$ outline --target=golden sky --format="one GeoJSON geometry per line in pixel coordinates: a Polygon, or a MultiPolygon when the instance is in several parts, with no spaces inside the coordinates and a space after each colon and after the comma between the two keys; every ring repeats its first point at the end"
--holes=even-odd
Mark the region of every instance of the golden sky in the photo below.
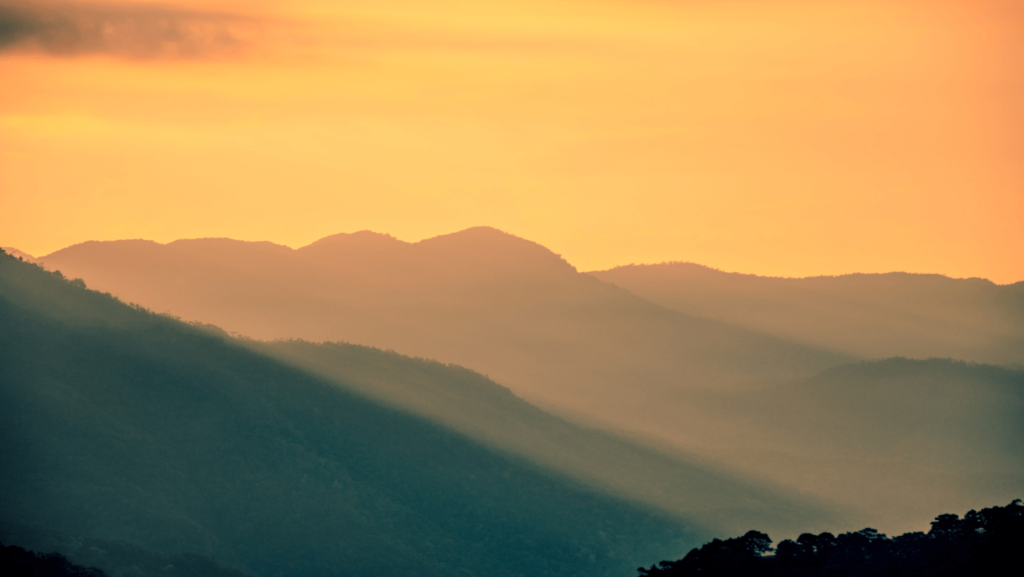
{"type": "Polygon", "coordinates": [[[65,2],[0,0],[0,242],[39,256],[80,241],[134,238],[158,240],[219,236],[300,246],[332,233],[371,229],[411,241],[485,224],[537,241],[584,270],[681,259],[733,271],[788,276],[900,270],[986,277],[1000,284],[1024,280],[1024,3],[1013,0],[365,0],[298,0],[290,2],[65,2]]]}

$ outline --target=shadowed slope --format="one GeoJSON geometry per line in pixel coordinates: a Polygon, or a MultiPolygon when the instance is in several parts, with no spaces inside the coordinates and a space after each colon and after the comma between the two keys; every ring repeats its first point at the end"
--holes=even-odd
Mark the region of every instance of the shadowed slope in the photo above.
{"type": "Polygon", "coordinates": [[[643,556],[676,554],[688,542],[678,523],[639,507],[598,494],[424,420],[391,409],[196,328],[131,307],[0,254],[0,480],[0,522],[34,524],[59,533],[134,543],[166,554],[189,551],[210,556],[255,575],[452,575],[462,573],[493,575],[614,575],[629,571],[643,556]]]}
{"type": "Polygon", "coordinates": [[[993,364],[1024,364],[1024,283],[1000,286],[982,279],[952,279],[938,275],[896,273],[882,274],[857,274],[834,277],[774,278],[724,272],[689,263],[669,263],[654,265],[634,265],[588,273],[673,310],[719,320],[812,345],[825,347],[863,357],[948,357],[993,364]]]}
{"type": "Polygon", "coordinates": [[[206,239],[145,246],[144,254],[119,243],[84,243],[44,257],[46,267],[84,278],[89,285],[154,309],[214,324],[255,338],[301,338],[317,341],[348,341],[463,365],[488,375],[532,401],[564,407],[627,428],[642,427],[646,410],[668,391],[739,387],[761,379],[782,380],[808,375],[849,359],[718,322],[670,311],[581,273],[544,247],[484,226],[411,244],[370,232],[336,235],[291,252],[272,245],[206,239]]]}

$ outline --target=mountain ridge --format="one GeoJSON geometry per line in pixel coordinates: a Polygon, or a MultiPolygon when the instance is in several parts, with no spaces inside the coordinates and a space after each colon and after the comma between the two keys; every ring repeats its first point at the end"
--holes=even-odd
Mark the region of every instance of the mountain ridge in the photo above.
{"type": "Polygon", "coordinates": [[[879,274],[856,273],[847,275],[798,278],[779,278],[724,272],[691,263],[666,263],[658,265],[634,265],[587,273],[621,287],[652,302],[677,311],[726,322],[796,342],[814,344],[862,358],[910,357],[914,358],[949,357],[990,364],[1012,365],[1024,363],[1024,283],[997,285],[986,279],[955,279],[941,275],[896,272],[879,274]]]}
{"type": "Polygon", "coordinates": [[[827,275],[787,276],[730,271],[707,265],[690,261],[679,261],[671,260],[654,263],[633,263],[618,265],[605,269],[597,269],[583,272],[587,274],[597,275],[625,269],[634,269],[664,267],[675,267],[686,268],[696,271],[705,271],[711,274],[732,275],[743,277],[777,280],[802,280],[825,279],[838,279],[848,277],[870,277],[874,276],[903,275],[914,277],[927,277],[954,280],[984,281],[995,286],[1008,286],[1021,285],[1024,281],[1001,284],[996,283],[983,277],[954,277],[938,273],[919,273],[895,270],[884,272],[855,272],[827,275]]]}

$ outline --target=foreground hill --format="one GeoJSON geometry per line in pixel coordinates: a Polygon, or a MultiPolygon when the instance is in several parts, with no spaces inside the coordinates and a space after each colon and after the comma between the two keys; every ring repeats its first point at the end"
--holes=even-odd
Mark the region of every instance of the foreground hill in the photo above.
{"type": "Polygon", "coordinates": [[[488,228],[476,228],[411,244],[370,232],[331,236],[297,250],[269,243],[251,243],[220,239],[182,240],[163,245],[147,241],[89,242],[41,258],[49,269],[85,279],[88,285],[155,310],[212,324],[259,339],[298,338],[314,341],[346,341],[462,365],[487,375],[532,402],[559,407],[631,429],[667,391],[741,387],[753,381],[797,379],[849,360],[849,356],[826,352],[723,323],[670,311],[582,273],[540,245],[488,228]]]}
{"type": "Polygon", "coordinates": [[[696,528],[634,504],[598,494],[578,483],[473,441],[442,426],[390,408],[202,330],[134,308],[12,258],[0,254],[0,523],[6,526],[33,525],[60,534],[130,543],[164,554],[195,553],[255,575],[567,575],[620,575],[645,557],[669,555],[694,542],[696,528]]]}
{"type": "Polygon", "coordinates": [[[907,357],[916,358],[945,357],[991,364],[1024,365],[1024,282],[1001,286],[982,279],[953,279],[938,275],[896,273],[882,274],[856,274],[832,277],[776,278],[725,272],[690,263],[666,263],[654,265],[633,265],[588,273],[672,310],[718,320],[811,345],[822,346],[863,358],[907,357]]]}

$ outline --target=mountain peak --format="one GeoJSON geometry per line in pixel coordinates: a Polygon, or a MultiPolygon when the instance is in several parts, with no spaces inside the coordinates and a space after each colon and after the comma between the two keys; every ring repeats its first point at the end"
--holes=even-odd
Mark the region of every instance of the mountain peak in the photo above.
{"type": "Polygon", "coordinates": [[[420,249],[448,259],[457,260],[477,266],[491,269],[522,270],[557,269],[563,272],[576,272],[575,268],[559,255],[540,244],[488,226],[477,226],[460,231],[423,240],[415,244],[420,249]]]}
{"type": "Polygon", "coordinates": [[[72,254],[80,256],[85,255],[92,256],[112,249],[119,253],[131,253],[156,249],[164,245],[151,240],[139,239],[124,239],[126,240],[98,241],[91,240],[69,246],[37,259],[44,262],[54,257],[61,257],[72,254]]]}
{"type": "Polygon", "coordinates": [[[482,225],[467,228],[456,232],[445,235],[439,235],[433,238],[448,236],[464,236],[471,237],[496,238],[509,237],[524,240],[516,236],[494,227],[482,225]]]}
{"type": "Polygon", "coordinates": [[[286,246],[267,241],[247,241],[239,240],[223,237],[202,237],[204,238],[185,239],[181,239],[170,242],[165,246],[171,246],[177,248],[183,248],[191,251],[197,249],[233,249],[250,247],[255,248],[275,250],[279,252],[290,252],[292,249],[286,246]]]}
{"type": "Polygon", "coordinates": [[[337,260],[338,258],[359,260],[379,258],[383,254],[390,254],[400,250],[410,244],[390,235],[367,230],[350,233],[339,233],[322,238],[296,250],[298,254],[320,260],[324,259],[337,260]]]}
{"type": "Polygon", "coordinates": [[[496,228],[488,226],[475,226],[455,232],[436,236],[420,241],[420,243],[438,241],[442,239],[451,239],[460,241],[477,240],[496,242],[506,241],[533,244],[538,244],[533,242],[511,234],[496,228]]]}
{"type": "Polygon", "coordinates": [[[339,233],[327,236],[317,240],[310,244],[300,248],[299,251],[316,250],[331,246],[348,246],[364,248],[375,246],[392,246],[398,244],[409,244],[401,241],[389,234],[376,232],[369,230],[362,230],[350,233],[339,233]]]}

